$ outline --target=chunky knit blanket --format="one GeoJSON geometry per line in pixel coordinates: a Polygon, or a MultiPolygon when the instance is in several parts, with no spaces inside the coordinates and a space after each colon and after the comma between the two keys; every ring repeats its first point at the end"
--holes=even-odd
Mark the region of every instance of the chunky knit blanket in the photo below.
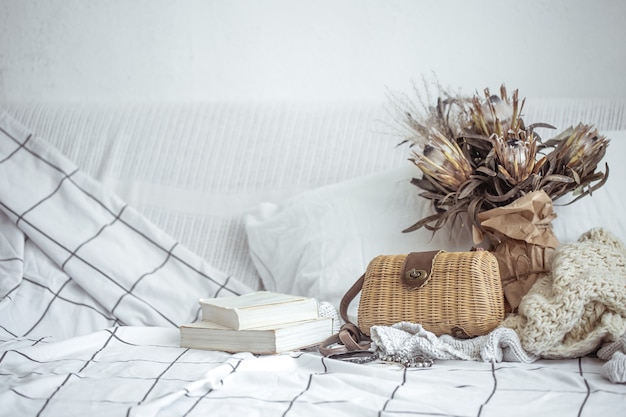
{"type": "Polygon", "coordinates": [[[617,341],[626,332],[626,249],[622,243],[607,230],[598,228],[590,230],[581,236],[577,242],[563,245],[558,248],[553,261],[551,273],[546,274],[537,281],[521,302],[518,314],[511,315],[505,319],[501,326],[513,329],[518,335],[525,350],[545,358],[571,358],[584,356],[595,351],[603,344],[617,341]]]}

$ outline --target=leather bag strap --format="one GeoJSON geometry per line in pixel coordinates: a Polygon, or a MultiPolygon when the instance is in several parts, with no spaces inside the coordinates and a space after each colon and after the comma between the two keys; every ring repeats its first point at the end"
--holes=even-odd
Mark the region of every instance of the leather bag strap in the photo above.
{"type": "Polygon", "coordinates": [[[365,279],[365,274],[360,276],[360,277],[344,295],[340,303],[340,314],[342,318],[346,323],[350,323],[348,316],[348,308],[350,304],[359,293],[362,289],[365,279]]]}
{"type": "Polygon", "coordinates": [[[325,339],[320,345],[318,349],[321,354],[325,356],[336,353],[364,350],[368,350],[371,344],[370,339],[363,334],[357,326],[352,323],[346,323],[341,328],[339,332],[325,339]],[[343,346],[335,347],[330,347],[336,344],[340,344],[343,346]]]}
{"type": "Polygon", "coordinates": [[[365,274],[363,274],[344,295],[340,303],[340,314],[345,323],[340,329],[339,332],[329,337],[320,345],[318,350],[322,355],[327,356],[333,353],[360,350],[368,350],[371,344],[371,340],[361,332],[357,325],[351,322],[348,317],[348,308],[350,304],[362,289],[365,278],[365,274]],[[336,344],[341,344],[344,346],[335,348],[329,347],[336,344]]]}

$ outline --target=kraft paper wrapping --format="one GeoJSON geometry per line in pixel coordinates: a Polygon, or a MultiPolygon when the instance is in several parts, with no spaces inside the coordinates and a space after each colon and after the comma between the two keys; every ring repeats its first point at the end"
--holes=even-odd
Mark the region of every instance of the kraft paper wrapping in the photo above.
{"type": "Polygon", "coordinates": [[[551,199],[544,191],[540,190],[528,194],[508,205],[483,212],[478,215],[478,219],[485,233],[473,227],[473,238],[475,244],[481,243],[487,235],[493,244],[492,251],[498,260],[505,299],[507,306],[507,311],[515,312],[520,304],[521,298],[525,295],[540,276],[551,270],[551,260],[553,253],[559,242],[554,234],[551,223],[556,217],[551,199]]]}

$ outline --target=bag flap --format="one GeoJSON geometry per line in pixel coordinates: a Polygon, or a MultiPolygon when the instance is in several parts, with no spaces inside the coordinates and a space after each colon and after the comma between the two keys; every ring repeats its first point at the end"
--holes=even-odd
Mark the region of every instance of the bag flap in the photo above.
{"type": "Polygon", "coordinates": [[[401,277],[403,284],[412,289],[419,289],[427,283],[431,276],[432,267],[435,256],[442,251],[428,251],[426,252],[412,252],[407,255],[402,268],[402,275],[401,277]]]}

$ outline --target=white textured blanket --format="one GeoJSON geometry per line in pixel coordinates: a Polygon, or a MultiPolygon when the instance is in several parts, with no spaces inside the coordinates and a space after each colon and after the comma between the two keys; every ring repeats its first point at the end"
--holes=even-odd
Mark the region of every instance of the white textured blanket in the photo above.
{"type": "Polygon", "coordinates": [[[497,328],[487,335],[469,339],[458,339],[448,335],[437,336],[423,328],[420,324],[403,322],[390,326],[372,326],[371,331],[371,338],[383,356],[390,356],[398,358],[411,358],[421,356],[431,359],[446,360],[468,360],[490,362],[514,362],[531,363],[537,360],[537,356],[528,353],[522,348],[517,335],[513,330],[505,328],[497,328]]]}

